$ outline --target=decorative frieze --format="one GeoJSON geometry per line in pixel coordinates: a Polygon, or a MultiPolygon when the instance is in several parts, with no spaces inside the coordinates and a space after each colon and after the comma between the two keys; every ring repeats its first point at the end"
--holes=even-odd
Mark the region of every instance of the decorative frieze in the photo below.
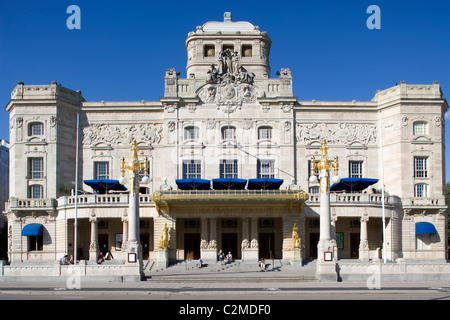
{"type": "Polygon", "coordinates": [[[91,125],[83,129],[83,145],[95,146],[100,143],[104,143],[108,145],[118,145],[122,144],[128,146],[135,140],[139,143],[143,142],[149,145],[159,144],[161,142],[163,135],[163,128],[162,124],[144,124],[122,125],[96,124],[91,124],[91,125]]]}
{"type": "Polygon", "coordinates": [[[361,143],[365,145],[371,144],[375,144],[377,140],[377,126],[375,123],[367,124],[343,123],[334,124],[320,123],[297,123],[296,137],[299,142],[306,144],[316,141],[320,141],[325,138],[329,144],[344,144],[348,145],[357,142],[361,143]]]}

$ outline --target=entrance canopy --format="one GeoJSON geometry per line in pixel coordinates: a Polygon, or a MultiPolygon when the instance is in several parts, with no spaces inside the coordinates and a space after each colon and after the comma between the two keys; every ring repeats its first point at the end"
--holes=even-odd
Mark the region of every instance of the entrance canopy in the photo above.
{"type": "Polygon", "coordinates": [[[85,185],[86,184],[99,193],[105,193],[108,191],[126,191],[127,189],[126,187],[121,184],[118,180],[102,179],[100,180],[84,180],[85,185]]]}
{"type": "Polygon", "coordinates": [[[177,187],[181,190],[209,190],[211,189],[211,185],[210,180],[200,179],[180,179],[176,180],[177,187]]]}
{"type": "Polygon", "coordinates": [[[341,182],[336,183],[331,186],[330,191],[341,191],[356,192],[361,191],[374,184],[378,182],[378,179],[362,178],[343,178],[339,181],[341,182]]]}
{"type": "Polygon", "coordinates": [[[415,233],[416,235],[423,234],[436,234],[437,232],[436,228],[435,227],[432,223],[426,222],[420,222],[415,224],[415,233]]]}
{"type": "Polygon", "coordinates": [[[39,224],[28,224],[30,225],[26,225],[22,230],[22,236],[43,236],[43,225],[39,224]]]}

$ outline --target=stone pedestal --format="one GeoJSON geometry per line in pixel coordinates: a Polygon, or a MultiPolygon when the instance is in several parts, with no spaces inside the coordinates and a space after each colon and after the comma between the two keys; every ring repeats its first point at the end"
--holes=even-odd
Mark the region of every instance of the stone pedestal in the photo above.
{"type": "Polygon", "coordinates": [[[259,252],[258,249],[249,249],[251,248],[242,251],[242,260],[245,261],[255,261],[255,263],[257,263],[259,259],[258,254],[259,256],[259,252]]]}
{"type": "Polygon", "coordinates": [[[292,255],[293,255],[290,261],[290,262],[293,267],[301,267],[302,265],[302,255],[301,248],[293,248],[292,251],[292,255]]]}
{"type": "Polygon", "coordinates": [[[330,281],[334,282],[338,281],[338,276],[336,268],[337,264],[338,249],[337,248],[336,241],[333,239],[329,239],[327,240],[320,240],[318,246],[318,255],[317,262],[316,275],[320,281],[330,281]]]}
{"type": "Polygon", "coordinates": [[[167,249],[160,249],[158,252],[157,268],[167,268],[169,265],[169,250],[167,249]]]}
{"type": "Polygon", "coordinates": [[[202,259],[204,263],[209,264],[215,263],[217,260],[217,256],[218,254],[217,249],[201,249],[201,259],[202,259]]]}

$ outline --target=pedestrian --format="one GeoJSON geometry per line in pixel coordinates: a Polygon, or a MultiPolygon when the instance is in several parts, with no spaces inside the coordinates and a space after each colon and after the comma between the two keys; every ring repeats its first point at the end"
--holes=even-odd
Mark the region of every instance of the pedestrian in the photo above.
{"type": "Polygon", "coordinates": [[[264,271],[266,268],[265,259],[263,258],[259,261],[259,265],[261,269],[262,268],[264,271]]]}
{"type": "Polygon", "coordinates": [[[219,260],[221,265],[224,265],[224,257],[225,259],[224,254],[222,251],[222,250],[220,250],[218,257],[219,260]]]}
{"type": "Polygon", "coordinates": [[[105,261],[104,257],[102,252],[100,252],[99,258],[97,262],[97,264],[100,264],[105,261]]]}
{"type": "Polygon", "coordinates": [[[64,255],[60,260],[60,264],[63,265],[68,265],[69,263],[68,259],[68,255],[64,255]]]}
{"type": "Polygon", "coordinates": [[[198,268],[202,268],[203,266],[203,262],[201,258],[199,258],[197,262],[197,266],[198,268]]]}
{"type": "Polygon", "coordinates": [[[230,265],[232,262],[233,261],[231,252],[229,252],[227,256],[227,261],[230,265]]]}

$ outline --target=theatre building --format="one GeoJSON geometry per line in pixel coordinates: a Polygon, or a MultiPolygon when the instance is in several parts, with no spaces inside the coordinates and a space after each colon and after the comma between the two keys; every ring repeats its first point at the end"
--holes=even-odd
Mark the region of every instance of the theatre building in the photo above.
{"type": "Polygon", "coordinates": [[[439,84],[408,84],[403,81],[395,86],[376,91],[370,101],[302,101],[302,88],[293,91],[293,80],[290,69],[271,70],[269,60],[272,43],[268,33],[248,22],[235,22],[227,12],[223,21],[208,21],[188,34],[185,43],[187,56],[186,77],[182,79],[178,70],[161,66],[165,89],[158,101],[86,101],[80,92],[65,88],[56,83],[37,85],[18,83],[6,108],[10,116],[10,197],[4,212],[8,222],[8,258],[10,262],[56,261],[66,254],[73,254],[76,245],[78,258],[94,263],[101,252],[110,253],[116,261],[125,261],[130,232],[130,189],[139,187],[139,241],[144,261],[158,261],[160,250],[166,250],[169,262],[202,258],[213,262],[221,250],[245,261],[257,261],[260,257],[294,261],[294,248],[300,248],[302,262],[317,259],[320,234],[320,188],[318,182],[310,182],[312,159],[320,161],[324,139],[331,160],[337,157],[339,184],[330,183],[331,234],[336,243],[338,260],[372,261],[378,259],[446,262],[447,256],[447,207],[445,202],[444,115],[448,107],[439,84]],[[130,181],[130,171],[121,168],[132,156],[134,147],[141,164],[148,163],[148,168],[140,167],[140,184],[131,186],[121,176],[130,181]],[[300,244],[296,246],[292,230],[296,225],[300,244]],[[74,192],[76,183],[80,191],[76,204],[74,192]]]}

